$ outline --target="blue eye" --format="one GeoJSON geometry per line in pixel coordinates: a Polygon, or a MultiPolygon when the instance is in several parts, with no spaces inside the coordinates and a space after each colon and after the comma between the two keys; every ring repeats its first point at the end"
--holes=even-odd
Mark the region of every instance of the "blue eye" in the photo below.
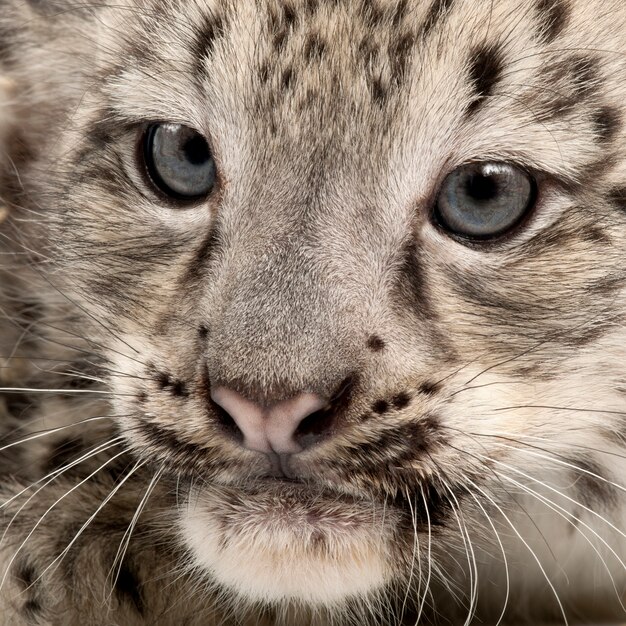
{"type": "Polygon", "coordinates": [[[434,216],[439,225],[452,234],[468,238],[484,240],[502,235],[516,226],[533,206],[536,199],[536,182],[527,172],[513,165],[503,162],[468,163],[456,169],[447,176],[439,192],[434,216]]]}
{"type": "Polygon", "coordinates": [[[196,131],[184,125],[169,123],[151,125],[144,136],[144,158],[150,179],[159,190],[173,198],[185,201],[195,200],[208,195],[216,184],[216,166],[206,139],[196,131]]]}

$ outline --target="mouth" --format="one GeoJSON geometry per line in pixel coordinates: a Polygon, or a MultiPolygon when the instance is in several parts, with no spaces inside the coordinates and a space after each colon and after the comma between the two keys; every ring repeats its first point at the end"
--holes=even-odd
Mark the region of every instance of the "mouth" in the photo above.
{"type": "Polygon", "coordinates": [[[209,486],[193,489],[181,518],[181,533],[194,558],[196,564],[220,585],[251,601],[259,602],[296,601],[325,606],[334,605],[356,596],[365,596],[385,586],[392,575],[391,567],[394,539],[401,521],[401,512],[380,502],[357,498],[303,483],[284,479],[263,479],[236,487],[209,486]]]}

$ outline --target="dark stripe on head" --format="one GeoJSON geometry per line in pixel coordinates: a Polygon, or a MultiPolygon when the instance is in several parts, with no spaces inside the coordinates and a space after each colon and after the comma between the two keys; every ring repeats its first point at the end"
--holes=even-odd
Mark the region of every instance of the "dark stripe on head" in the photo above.
{"type": "Polygon", "coordinates": [[[223,35],[224,29],[224,18],[219,15],[205,15],[200,25],[195,27],[194,31],[194,36],[191,41],[191,50],[193,57],[194,76],[198,78],[204,78],[206,71],[206,61],[213,53],[215,46],[216,40],[223,35]]]}
{"type": "Polygon", "coordinates": [[[453,4],[454,0],[433,0],[421,29],[420,34],[424,37],[429,35],[431,31],[435,28],[446,15],[453,4]]]}
{"type": "Polygon", "coordinates": [[[408,0],[398,0],[396,7],[393,9],[392,20],[392,24],[395,26],[399,26],[404,20],[408,12],[408,0]]]}
{"type": "Polygon", "coordinates": [[[620,130],[621,124],[621,115],[618,109],[608,106],[603,107],[593,115],[593,121],[594,131],[598,139],[602,143],[607,143],[613,140],[620,130]]]}
{"type": "Polygon", "coordinates": [[[407,32],[393,40],[389,48],[389,55],[392,75],[397,84],[401,85],[406,77],[409,64],[414,47],[415,41],[415,37],[412,32],[407,32]]]}
{"type": "Polygon", "coordinates": [[[326,48],[326,44],[318,33],[313,33],[308,38],[304,47],[304,57],[311,62],[320,61],[324,55],[326,48]]]}
{"type": "MultiPolygon", "coordinates": [[[[98,119],[85,129],[85,137],[89,145],[88,151],[91,152],[93,148],[102,149],[115,140],[134,130],[136,125],[126,119],[119,116],[115,110],[106,108],[98,112],[98,119]]],[[[83,161],[86,156],[85,152],[80,151],[76,155],[74,159],[79,165],[83,161]]]]}
{"type": "Polygon", "coordinates": [[[375,104],[383,108],[387,103],[389,99],[389,88],[383,81],[382,76],[372,76],[369,82],[371,96],[375,104]]]}
{"type": "Polygon", "coordinates": [[[568,22],[570,8],[567,0],[538,0],[536,7],[538,15],[540,27],[540,38],[545,43],[549,43],[555,40],[563,31],[568,22]]]}
{"type": "Polygon", "coordinates": [[[183,284],[187,284],[201,280],[204,274],[207,265],[214,256],[220,245],[221,239],[216,225],[209,232],[198,249],[196,253],[189,263],[183,280],[183,284]]]}
{"type": "Polygon", "coordinates": [[[626,185],[624,186],[618,186],[613,188],[609,193],[608,198],[611,203],[617,208],[625,213],[626,213],[626,185]]]}
{"type": "Polygon", "coordinates": [[[398,281],[396,289],[400,306],[404,311],[408,307],[417,314],[431,320],[434,316],[430,304],[430,299],[427,290],[427,282],[419,251],[413,242],[410,242],[402,252],[403,256],[401,265],[399,266],[398,281]]]}
{"type": "Polygon", "coordinates": [[[493,94],[495,86],[500,79],[504,65],[501,48],[497,45],[494,44],[490,45],[484,45],[474,49],[470,57],[469,72],[469,78],[474,92],[474,96],[472,101],[467,108],[467,113],[471,115],[478,110],[486,98],[493,94]]]}
{"type": "Polygon", "coordinates": [[[600,86],[600,78],[599,65],[596,58],[584,56],[574,56],[569,61],[569,71],[573,81],[575,94],[581,98],[583,98],[589,95],[600,86]]]}

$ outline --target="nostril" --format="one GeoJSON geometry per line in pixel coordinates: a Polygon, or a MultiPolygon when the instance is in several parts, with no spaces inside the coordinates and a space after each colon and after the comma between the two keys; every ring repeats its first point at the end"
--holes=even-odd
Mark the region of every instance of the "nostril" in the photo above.
{"type": "Polygon", "coordinates": [[[294,434],[294,439],[304,449],[309,448],[333,436],[336,432],[337,428],[338,416],[346,410],[350,403],[355,382],[354,376],[349,376],[340,383],[327,406],[322,409],[310,414],[301,421],[294,434]]]}
{"type": "Polygon", "coordinates": [[[329,405],[329,407],[315,412],[303,419],[298,426],[294,434],[295,441],[304,449],[309,448],[319,443],[333,434],[335,430],[336,414],[329,405]]]}
{"type": "Polygon", "coordinates": [[[225,434],[233,439],[242,446],[244,441],[244,436],[237,424],[230,414],[218,404],[211,399],[210,398],[209,405],[215,418],[216,423],[220,426],[222,430],[225,434]]]}

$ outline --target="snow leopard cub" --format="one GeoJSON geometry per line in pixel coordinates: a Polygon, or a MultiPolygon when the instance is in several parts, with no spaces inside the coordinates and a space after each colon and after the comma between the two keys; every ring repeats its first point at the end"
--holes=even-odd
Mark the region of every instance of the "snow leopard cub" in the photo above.
{"type": "Polygon", "coordinates": [[[75,0],[0,0],[0,248],[0,394],[1,463],[0,624],[72,625],[479,623],[623,618],[626,583],[626,286],[626,153],[626,4],[619,0],[127,0],[84,4],[75,0]]]}

